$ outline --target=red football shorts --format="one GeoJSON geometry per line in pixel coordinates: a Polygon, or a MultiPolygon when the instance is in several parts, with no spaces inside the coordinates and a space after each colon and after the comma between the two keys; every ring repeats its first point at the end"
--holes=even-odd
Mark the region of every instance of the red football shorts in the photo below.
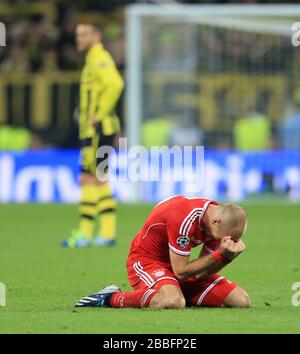
{"type": "Polygon", "coordinates": [[[173,285],[181,288],[183,294],[186,300],[187,306],[196,306],[219,307],[223,304],[226,298],[233,289],[237,287],[236,283],[231,282],[219,274],[215,274],[204,280],[199,280],[194,277],[189,278],[183,281],[178,280],[173,273],[170,265],[162,262],[154,261],[150,259],[142,258],[134,260],[127,265],[128,279],[133,289],[154,288],[152,289],[159,290],[164,285],[173,285]]]}

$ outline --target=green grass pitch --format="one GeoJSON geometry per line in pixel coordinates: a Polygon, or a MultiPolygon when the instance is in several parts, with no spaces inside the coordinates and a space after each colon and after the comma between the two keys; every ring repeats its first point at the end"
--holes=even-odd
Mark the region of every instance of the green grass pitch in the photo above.
{"type": "Polygon", "coordinates": [[[60,248],[60,240],[66,237],[76,222],[76,206],[56,205],[0,205],[0,281],[7,285],[7,307],[0,307],[0,333],[198,333],[300,333],[300,307],[293,307],[291,302],[292,292],[291,287],[293,283],[300,280],[300,240],[299,225],[300,205],[254,205],[250,204],[245,206],[249,214],[249,225],[245,240],[248,250],[222,272],[248,291],[253,301],[253,307],[249,309],[216,309],[198,308],[177,310],[123,309],[78,309],[74,311],[73,304],[82,296],[97,290],[111,282],[118,284],[124,289],[130,289],[126,276],[125,263],[130,241],[139,229],[151,208],[149,205],[120,205],[118,212],[119,218],[119,237],[117,247],[108,249],[81,249],[69,250],[60,248]]]}

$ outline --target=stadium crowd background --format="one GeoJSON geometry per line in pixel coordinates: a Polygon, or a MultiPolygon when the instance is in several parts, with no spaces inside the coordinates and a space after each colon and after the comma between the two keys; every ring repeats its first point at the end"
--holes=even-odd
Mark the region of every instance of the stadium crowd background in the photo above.
{"type": "MultiPolygon", "coordinates": [[[[118,67],[123,74],[126,69],[124,33],[125,29],[124,6],[130,3],[145,2],[153,4],[160,1],[101,0],[79,1],[75,3],[69,0],[25,1],[26,0],[6,1],[1,0],[0,5],[0,13],[7,28],[7,47],[0,47],[0,67],[1,75],[6,81],[5,99],[8,103],[0,118],[0,149],[17,149],[47,145],[66,147],[77,147],[77,128],[71,116],[77,103],[77,82],[76,71],[78,74],[82,63],[82,58],[75,48],[74,33],[76,23],[83,21],[94,21],[101,23],[104,44],[115,60],[118,67]],[[30,80],[28,76],[41,74],[48,78],[54,73],[63,73],[67,82],[72,81],[69,94],[70,110],[59,113],[53,109],[60,106],[55,101],[48,103],[52,111],[45,123],[43,109],[34,109],[38,118],[32,119],[32,112],[27,101],[28,89],[26,85],[22,88],[24,98],[22,104],[15,103],[19,94],[14,80],[30,80]],[[12,133],[14,139],[10,138],[12,133]]],[[[202,37],[197,60],[201,65],[198,72],[215,73],[222,70],[231,71],[233,57],[237,60],[240,71],[273,73],[291,70],[299,64],[300,56],[291,52],[291,46],[286,46],[284,42],[274,45],[265,36],[244,38],[242,46],[239,37],[221,35],[202,37]],[[226,59],[218,63],[214,59],[212,67],[206,55],[206,46],[214,56],[213,48],[224,53],[216,53],[217,57],[226,59]],[[285,56],[273,54],[279,48],[285,56]],[[230,56],[230,63],[225,61],[230,56]],[[258,50],[253,51],[254,44],[258,50]]],[[[261,118],[260,128],[262,132],[260,146],[248,147],[250,149],[267,149],[279,147],[300,149],[300,107],[300,93],[294,88],[291,97],[294,102],[293,125],[285,126],[271,124],[268,117],[263,112],[257,112],[257,107],[249,107],[249,116],[255,111],[261,118]],[[292,130],[297,139],[291,139],[290,134],[292,130]]],[[[214,131],[206,133],[198,126],[188,126],[186,131],[180,124],[172,133],[169,142],[185,144],[183,133],[190,137],[194,136],[195,144],[203,144],[221,149],[234,147],[243,150],[247,150],[247,144],[237,143],[243,139],[239,136],[226,138],[226,133],[214,131]]],[[[146,127],[144,126],[145,146],[156,142],[146,139],[160,126],[146,127]]],[[[233,1],[197,1],[178,1],[182,3],[237,3],[233,1]]],[[[117,110],[124,125],[123,102],[122,99],[117,110]]],[[[279,3],[279,1],[261,1],[247,0],[242,3],[279,3]]],[[[246,122],[243,127],[235,126],[234,131],[250,131],[246,122]]],[[[153,59],[152,66],[158,65],[163,70],[162,62],[157,63],[153,59]]],[[[54,95],[60,95],[62,91],[57,91],[54,95]]],[[[250,132],[247,137],[253,140],[250,132]]],[[[45,95],[40,101],[46,101],[45,95]]]]}
{"type": "MultiPolygon", "coordinates": [[[[123,69],[125,65],[124,60],[124,5],[132,3],[155,3],[155,1],[105,0],[99,1],[94,0],[73,2],[69,0],[47,0],[43,1],[33,0],[0,0],[0,11],[7,27],[7,47],[0,47],[0,64],[1,72],[37,72],[56,69],[67,70],[79,69],[81,64],[80,54],[75,50],[74,31],[77,21],[85,20],[100,21],[103,31],[103,40],[106,47],[112,54],[119,68],[123,69]]],[[[176,1],[180,3],[199,4],[237,3],[236,1],[212,0],[205,1],[189,0],[176,1]]],[[[241,3],[276,3],[281,1],[268,1],[246,0],[241,3]]],[[[248,52],[244,54],[251,61],[253,53],[247,44],[248,52]]],[[[234,51],[231,41],[228,45],[229,50],[234,51]]],[[[295,0],[288,3],[299,3],[295,0]]]]}

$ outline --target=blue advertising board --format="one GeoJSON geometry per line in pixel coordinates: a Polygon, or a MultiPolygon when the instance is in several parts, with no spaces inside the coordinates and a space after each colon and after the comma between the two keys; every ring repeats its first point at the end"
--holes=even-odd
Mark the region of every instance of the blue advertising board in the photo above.
{"type": "MultiPolygon", "coordinates": [[[[249,195],[262,193],[271,190],[275,192],[288,194],[292,201],[300,201],[300,151],[278,151],[243,153],[205,150],[204,169],[204,175],[203,184],[199,185],[183,181],[145,181],[134,183],[129,180],[112,178],[111,185],[118,200],[125,202],[133,202],[138,199],[145,202],[156,202],[170,196],[179,194],[195,196],[199,195],[219,200],[225,199],[235,201],[245,200],[249,195]]],[[[18,153],[8,152],[0,152],[0,203],[74,203],[79,200],[80,192],[78,181],[79,170],[78,166],[79,154],[77,150],[42,150],[18,153]]],[[[120,151],[112,161],[111,173],[120,176],[128,176],[128,163],[123,156],[124,152],[120,151]]],[[[170,169],[175,167],[171,164],[170,169]]]]}

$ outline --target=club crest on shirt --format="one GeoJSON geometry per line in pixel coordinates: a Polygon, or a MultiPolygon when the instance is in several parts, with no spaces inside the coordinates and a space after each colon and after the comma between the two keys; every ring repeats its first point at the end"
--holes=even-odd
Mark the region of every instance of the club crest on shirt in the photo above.
{"type": "Polygon", "coordinates": [[[157,269],[159,270],[156,270],[151,274],[156,277],[160,277],[164,275],[165,273],[165,271],[161,269],[157,269]]]}
{"type": "Polygon", "coordinates": [[[183,248],[185,248],[189,245],[190,241],[189,237],[183,236],[179,236],[181,237],[178,237],[176,241],[179,246],[183,248]]]}

